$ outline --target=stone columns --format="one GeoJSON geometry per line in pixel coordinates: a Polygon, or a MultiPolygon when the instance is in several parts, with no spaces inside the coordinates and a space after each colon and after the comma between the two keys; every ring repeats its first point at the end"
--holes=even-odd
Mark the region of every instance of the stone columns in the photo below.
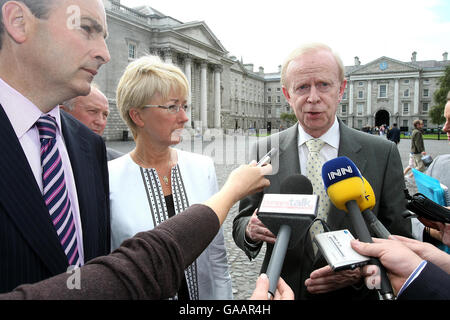
{"type": "Polygon", "coordinates": [[[372,82],[373,81],[369,80],[367,86],[367,114],[371,119],[372,115],[372,107],[371,109],[372,103],[372,82]]]}
{"type": "Polygon", "coordinates": [[[207,89],[208,91],[207,82],[207,61],[202,61],[201,64],[201,76],[200,83],[201,81],[200,92],[201,97],[200,102],[200,118],[202,125],[203,130],[208,128],[207,117],[207,89]]]}
{"type": "Polygon", "coordinates": [[[420,91],[419,84],[419,78],[415,79],[414,94],[414,104],[413,109],[414,107],[413,115],[418,115],[419,111],[419,96],[420,94],[419,89],[420,91]]]}
{"type": "Polygon", "coordinates": [[[354,81],[349,81],[349,102],[348,121],[348,125],[351,127],[353,127],[353,119],[354,113],[353,109],[354,87],[354,81]]]}
{"type": "Polygon", "coordinates": [[[214,102],[215,109],[214,126],[217,130],[221,128],[221,76],[222,68],[219,64],[214,67],[214,92],[215,100],[214,98],[215,104],[214,102]]]}
{"type": "Polygon", "coordinates": [[[189,55],[185,55],[185,68],[184,72],[188,81],[189,85],[189,93],[188,102],[189,108],[187,114],[189,120],[186,124],[186,127],[192,128],[191,122],[192,124],[192,59],[189,55]]]}
{"type": "Polygon", "coordinates": [[[164,60],[166,63],[170,63],[171,65],[173,62],[173,58],[172,60],[173,53],[171,49],[169,48],[164,48],[163,51],[164,56],[164,60]]]}
{"type": "Polygon", "coordinates": [[[399,111],[399,79],[395,79],[394,84],[394,109],[393,111],[394,115],[397,115],[399,111]]]}

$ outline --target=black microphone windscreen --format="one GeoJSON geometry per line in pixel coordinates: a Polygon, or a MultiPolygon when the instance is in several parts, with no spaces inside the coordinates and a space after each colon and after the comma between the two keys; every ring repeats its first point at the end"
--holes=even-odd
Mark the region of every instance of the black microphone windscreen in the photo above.
{"type": "Polygon", "coordinates": [[[313,187],[310,180],[305,176],[300,174],[296,174],[286,178],[281,184],[280,189],[280,193],[283,194],[313,194],[313,187]]]}

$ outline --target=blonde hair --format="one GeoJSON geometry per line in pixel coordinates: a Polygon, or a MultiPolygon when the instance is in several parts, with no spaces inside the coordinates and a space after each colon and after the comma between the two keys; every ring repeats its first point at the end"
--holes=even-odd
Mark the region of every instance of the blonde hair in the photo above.
{"type": "Polygon", "coordinates": [[[281,82],[282,86],[288,89],[288,83],[287,85],[286,75],[288,67],[291,61],[295,60],[297,58],[306,53],[322,50],[326,50],[332,53],[336,61],[338,67],[339,75],[338,74],[340,82],[344,81],[345,71],[343,63],[341,59],[337,53],[333,51],[330,47],[322,43],[308,43],[299,47],[290,53],[283,63],[281,73],[281,82]]]}
{"type": "Polygon", "coordinates": [[[135,108],[139,109],[150,102],[156,93],[164,100],[167,100],[172,92],[176,92],[188,99],[189,91],[189,84],[187,79],[183,72],[175,65],[163,62],[158,56],[147,55],[136,60],[130,63],[127,67],[119,82],[116,93],[117,105],[121,117],[125,121],[135,137],[137,133],[135,124],[129,115],[130,108],[135,108]]]}

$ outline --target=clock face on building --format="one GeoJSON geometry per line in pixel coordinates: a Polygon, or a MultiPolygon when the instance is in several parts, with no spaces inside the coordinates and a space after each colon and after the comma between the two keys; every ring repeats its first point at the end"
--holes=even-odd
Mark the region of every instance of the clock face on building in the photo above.
{"type": "Polygon", "coordinates": [[[388,68],[388,65],[386,61],[382,61],[384,62],[381,62],[379,66],[380,70],[384,71],[385,70],[388,68]]]}

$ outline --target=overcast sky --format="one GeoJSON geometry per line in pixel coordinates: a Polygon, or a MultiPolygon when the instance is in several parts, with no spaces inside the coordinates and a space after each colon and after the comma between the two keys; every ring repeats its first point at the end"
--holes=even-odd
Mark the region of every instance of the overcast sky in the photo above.
{"type": "Polygon", "coordinates": [[[450,52],[450,0],[308,0],[134,0],[122,0],[121,3],[130,7],[142,5],[148,5],[165,14],[183,22],[204,21],[230,54],[243,59],[244,63],[253,63],[256,72],[259,66],[263,66],[266,72],[276,72],[288,53],[303,43],[312,41],[326,43],[340,54],[345,65],[354,65],[354,56],[358,56],[363,65],[385,55],[401,61],[410,61],[412,51],[417,51],[417,60],[442,60],[442,52],[450,52]]]}

